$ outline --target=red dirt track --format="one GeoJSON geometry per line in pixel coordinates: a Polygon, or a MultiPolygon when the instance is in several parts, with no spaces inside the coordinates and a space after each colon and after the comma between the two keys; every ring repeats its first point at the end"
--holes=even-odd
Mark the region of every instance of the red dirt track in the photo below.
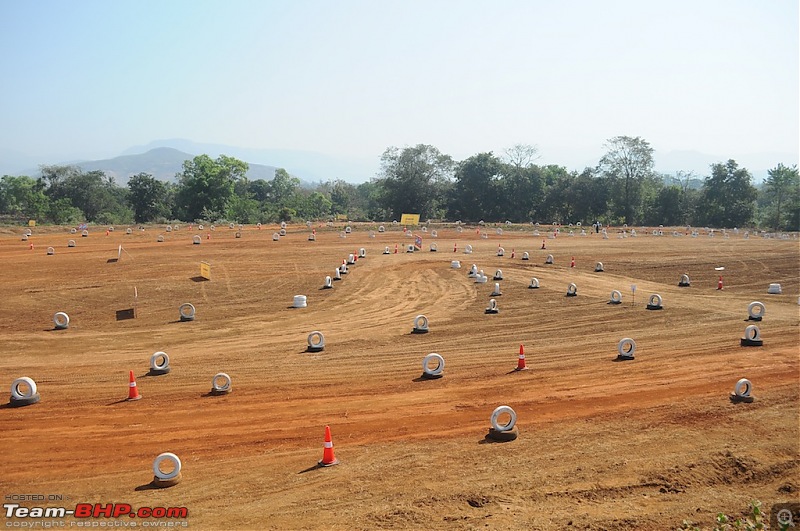
{"type": "Polygon", "coordinates": [[[272,242],[273,228],[244,227],[238,240],[228,227],[167,233],[155,225],[131,234],[94,227],[86,239],[58,227],[34,228],[33,249],[20,239],[22,228],[0,229],[0,386],[26,375],[36,381],[42,401],[29,407],[0,409],[2,470],[0,494],[67,495],[66,507],[83,502],[188,508],[190,529],[676,529],[685,519],[710,528],[717,513],[744,514],[754,498],[768,510],[775,503],[800,501],[800,248],[797,241],[732,235],[664,237],[570,236],[534,236],[531,226],[516,226],[481,240],[472,227],[437,226],[438,239],[425,232],[422,252],[403,252],[413,240],[387,223],[387,232],[368,237],[373,225],[355,225],[347,238],[319,224],[315,243],[304,225],[289,225],[287,236],[272,242]],[[519,439],[489,445],[484,439],[493,409],[509,404],[518,414],[519,439]],[[154,457],[172,451],[183,460],[182,482],[168,489],[148,489],[154,457]],[[764,302],[763,347],[740,347],[751,301],[764,302]],[[319,289],[343,259],[363,247],[367,252],[331,290],[319,289]],[[446,360],[443,379],[421,381],[422,358],[434,351],[446,360]],[[318,470],[325,425],[331,425],[338,466],[318,470]],[[147,377],[150,355],[161,349],[170,355],[170,374],[147,377]],[[728,398],[740,377],[752,381],[755,402],[734,404],[728,398]],[[233,381],[230,395],[208,396],[213,374],[226,371],[233,381]],[[498,315],[485,315],[496,269],[503,269],[498,315]],[[617,342],[625,336],[636,339],[636,360],[616,363],[617,342]],[[306,354],[306,337],[313,329],[324,332],[326,349],[306,354]],[[142,401],[127,403],[128,371],[134,369],[142,401]],[[187,301],[197,307],[196,321],[179,322],[178,306],[187,301]],[[116,311],[133,307],[134,287],[138,292],[137,319],[116,320],[116,311]],[[70,314],[69,330],[54,331],[52,317],[58,310],[70,314]],[[430,334],[410,334],[415,315],[430,319],[430,334]],[[490,277],[478,286],[466,275],[473,262],[490,277]],[[529,371],[514,372],[520,343],[524,344],[529,371]],[[200,260],[212,264],[212,281],[198,280],[200,260]],[[645,310],[649,295],[662,295],[664,310],[645,310]],[[308,308],[291,308],[296,293],[308,296],[308,308]],[[606,304],[613,289],[622,291],[622,305],[606,304]],[[782,295],[766,294],[770,282],[782,284],[782,295]],[[578,297],[564,297],[570,282],[578,285],[578,297]],[[689,289],[676,285],[684,272],[692,279],[689,289]],[[527,289],[532,277],[539,278],[541,289],[527,289]],[[191,245],[193,234],[202,234],[202,245],[191,245]],[[593,272],[599,260],[606,271],[593,272]]]}

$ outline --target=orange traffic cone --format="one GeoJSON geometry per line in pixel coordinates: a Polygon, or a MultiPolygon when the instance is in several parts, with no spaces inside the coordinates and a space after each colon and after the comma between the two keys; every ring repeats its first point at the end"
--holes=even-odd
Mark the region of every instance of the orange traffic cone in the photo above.
{"type": "Polygon", "coordinates": [[[515,250],[516,249],[512,248],[511,258],[513,259],[515,256],[515,250]]]}
{"type": "Polygon", "coordinates": [[[518,365],[515,370],[518,371],[523,370],[527,370],[524,352],[524,347],[521,343],[520,345],[519,352],[518,365]]]}
{"type": "Polygon", "coordinates": [[[394,250],[394,254],[397,254],[398,252],[398,244],[395,244],[394,250]]]}
{"type": "Polygon", "coordinates": [[[571,259],[571,262],[570,267],[573,268],[575,267],[575,262],[574,255],[571,259]]]}
{"type": "Polygon", "coordinates": [[[32,250],[34,250],[34,244],[32,243],[29,244],[29,249],[32,250]]]}
{"type": "Polygon", "coordinates": [[[211,236],[210,233],[207,233],[207,240],[210,240],[211,236]]]}
{"type": "Polygon", "coordinates": [[[357,250],[354,250],[353,257],[354,255],[354,260],[352,261],[357,262],[358,260],[358,254],[357,250]]]}
{"type": "Polygon", "coordinates": [[[139,394],[133,370],[130,370],[129,375],[129,395],[127,399],[129,401],[137,400],[141,399],[141,395],[139,394]]]}
{"type": "Polygon", "coordinates": [[[722,276],[719,276],[718,285],[717,289],[719,290],[723,290],[723,281],[722,276]]]}
{"type": "Polygon", "coordinates": [[[331,435],[330,427],[326,425],[325,428],[325,435],[323,457],[318,463],[319,465],[324,467],[331,466],[339,464],[339,460],[335,458],[332,440],[331,435]]]}
{"type": "Polygon", "coordinates": [[[546,249],[546,240],[544,239],[543,238],[542,243],[541,249],[546,249]]]}
{"type": "Polygon", "coordinates": [[[453,251],[454,253],[457,252],[457,243],[454,243],[454,247],[453,251]]]}
{"type": "Polygon", "coordinates": [[[110,231],[108,230],[106,230],[106,236],[109,236],[110,231]]]}

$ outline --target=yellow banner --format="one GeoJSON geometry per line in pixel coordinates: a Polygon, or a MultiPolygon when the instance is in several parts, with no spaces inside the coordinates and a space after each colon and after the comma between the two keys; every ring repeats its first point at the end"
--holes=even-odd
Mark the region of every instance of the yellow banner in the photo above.
{"type": "Polygon", "coordinates": [[[346,214],[337,214],[336,219],[339,221],[347,221],[348,219],[348,215],[346,214]]]}
{"type": "Polygon", "coordinates": [[[28,222],[28,226],[31,227],[35,227],[36,225],[36,220],[29,220],[28,222]]]}
{"type": "Polygon", "coordinates": [[[400,224],[405,226],[408,225],[418,225],[420,216],[419,214],[409,214],[403,213],[402,215],[400,224]]]}
{"type": "Polygon", "coordinates": [[[211,265],[208,263],[204,262],[200,262],[200,275],[201,277],[206,279],[207,280],[211,280],[211,265]]]}

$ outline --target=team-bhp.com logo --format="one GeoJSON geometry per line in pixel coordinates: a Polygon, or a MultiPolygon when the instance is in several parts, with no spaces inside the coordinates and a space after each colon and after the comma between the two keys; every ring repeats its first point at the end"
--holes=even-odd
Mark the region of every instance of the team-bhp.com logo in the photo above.
{"type": "MultiPolygon", "coordinates": [[[[77,519],[122,518],[126,516],[132,519],[185,519],[188,515],[188,507],[142,507],[135,509],[129,504],[121,503],[97,504],[80,503],[75,505],[74,509],[68,509],[64,507],[24,507],[17,503],[6,503],[2,505],[7,519],[25,519],[32,518],[55,519],[70,517],[77,519]]],[[[186,521],[179,524],[186,527],[186,521]]],[[[9,527],[9,521],[5,525],[9,527]]],[[[74,525],[77,522],[69,522],[74,525]]],[[[78,522],[79,527],[82,522],[78,522]]]]}

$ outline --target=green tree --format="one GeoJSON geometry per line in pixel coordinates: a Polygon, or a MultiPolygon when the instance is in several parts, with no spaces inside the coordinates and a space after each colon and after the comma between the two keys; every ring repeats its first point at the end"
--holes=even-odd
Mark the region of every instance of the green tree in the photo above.
{"type": "Polygon", "coordinates": [[[182,219],[189,221],[199,220],[206,217],[212,220],[222,219],[227,211],[228,204],[234,194],[234,186],[236,182],[244,177],[248,169],[248,164],[235,158],[221,155],[215,160],[204,154],[183,162],[183,171],[177,174],[179,184],[176,196],[176,206],[182,219]]]}
{"type": "Polygon", "coordinates": [[[767,203],[766,208],[766,219],[769,226],[776,230],[800,230],[800,174],[796,165],[789,167],[779,163],[775,168],[768,170],[768,177],[764,184],[763,196],[767,203]]]}
{"type": "Polygon", "coordinates": [[[436,148],[429,145],[420,144],[416,146],[401,149],[394,147],[387,148],[381,158],[381,176],[379,180],[383,190],[382,203],[391,216],[399,220],[402,213],[419,213],[422,219],[437,217],[441,214],[445,203],[444,193],[447,189],[452,175],[453,162],[450,156],[443,154],[436,148]]]}
{"type": "Polygon", "coordinates": [[[80,209],[74,207],[68,198],[64,197],[50,202],[50,206],[48,214],[48,218],[56,225],[61,225],[79,222],[84,218],[83,214],[80,209]]]}
{"type": "Polygon", "coordinates": [[[619,198],[617,212],[627,224],[634,224],[640,214],[642,201],[642,188],[646,178],[652,176],[654,164],[653,155],[654,150],[650,147],[649,143],[640,137],[618,136],[608,140],[605,146],[607,152],[600,161],[599,168],[609,178],[611,183],[616,184],[615,191],[619,198]]]}
{"type": "Polygon", "coordinates": [[[289,203],[297,191],[300,185],[300,181],[297,177],[291,176],[284,168],[278,168],[275,172],[273,179],[270,183],[268,200],[278,207],[282,207],[289,203]]]}
{"type": "Polygon", "coordinates": [[[452,190],[449,206],[450,217],[467,221],[477,221],[483,219],[497,219],[500,199],[499,179],[503,166],[503,162],[490,152],[473,155],[458,164],[455,173],[455,183],[452,190]]]}
{"type": "Polygon", "coordinates": [[[167,198],[167,188],[166,183],[156,179],[151,175],[146,173],[140,173],[131,177],[128,182],[128,200],[134,212],[134,218],[137,223],[145,223],[167,215],[169,211],[168,205],[165,202],[167,198]]]}
{"type": "Polygon", "coordinates": [[[49,199],[44,193],[44,184],[27,176],[14,176],[4,175],[0,181],[0,213],[7,214],[21,218],[40,220],[44,219],[50,208],[49,199]]]}
{"type": "Polygon", "coordinates": [[[749,171],[744,168],[739,168],[737,163],[732,159],[724,163],[716,163],[711,166],[711,175],[705,179],[701,192],[699,207],[702,222],[710,226],[719,228],[745,226],[752,221],[755,210],[755,201],[757,197],[757,190],[751,184],[752,177],[749,171]]]}

